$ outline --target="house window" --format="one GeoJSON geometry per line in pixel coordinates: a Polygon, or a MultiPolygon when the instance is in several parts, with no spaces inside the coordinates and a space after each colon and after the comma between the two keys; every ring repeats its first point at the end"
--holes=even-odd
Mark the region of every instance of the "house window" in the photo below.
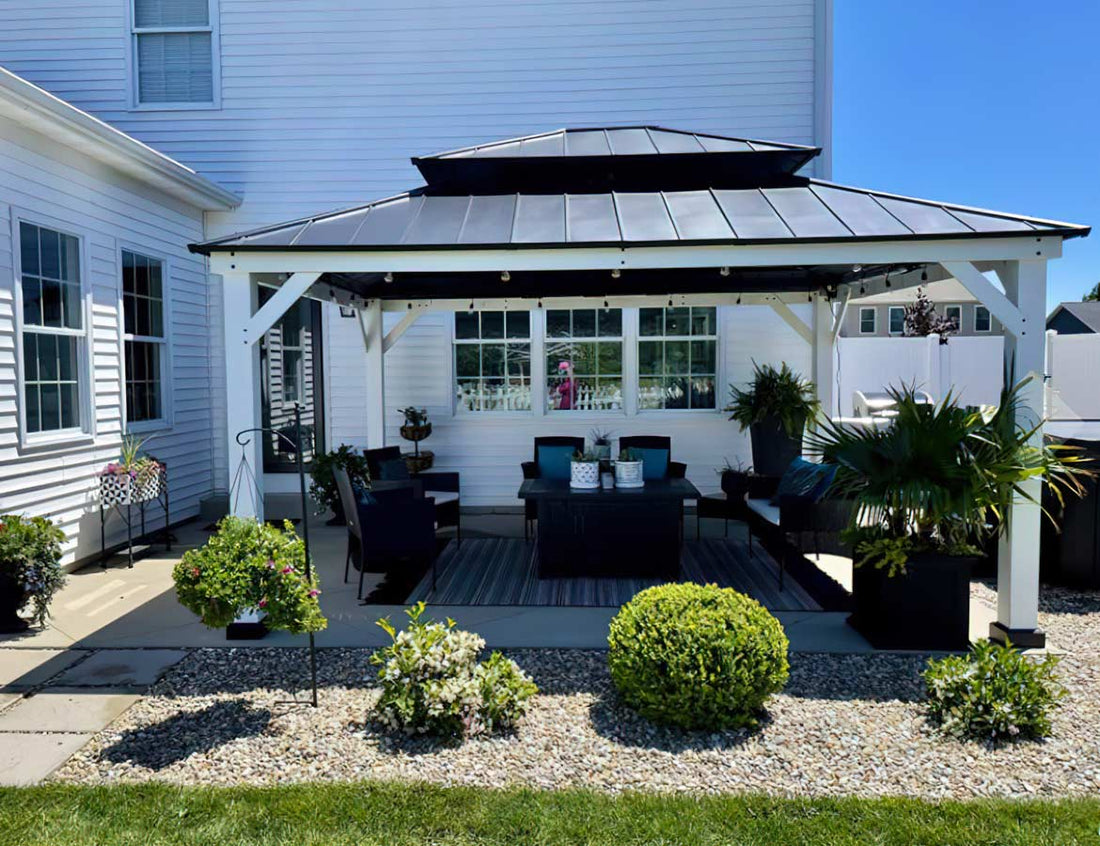
{"type": "Polygon", "coordinates": [[[904,307],[898,306],[891,306],[889,309],[889,323],[888,330],[890,335],[900,335],[904,333],[905,311],[904,307]]]}
{"type": "Polygon", "coordinates": [[[163,261],[123,249],[122,254],[122,278],[124,326],[126,419],[128,424],[164,420],[164,376],[166,340],[164,312],[164,294],[163,261]]]}
{"type": "Polygon", "coordinates": [[[214,29],[212,23],[211,0],[133,0],[132,15],[133,60],[136,71],[136,102],[140,105],[215,104],[214,79],[214,29]]]}
{"type": "Polygon", "coordinates": [[[546,364],[548,407],[551,411],[579,410],[584,411],[619,411],[623,409],[622,379],[622,309],[601,309],[553,310],[546,311],[546,364]]]}
{"type": "Polygon", "coordinates": [[[458,410],[472,412],[531,410],[531,336],[530,313],[526,311],[485,311],[481,312],[456,312],[454,330],[455,383],[458,410]]]}
{"type": "Polygon", "coordinates": [[[859,313],[859,328],[860,334],[874,334],[877,328],[876,323],[876,319],[877,313],[875,308],[871,307],[862,307],[859,313]]]}
{"type": "Polygon", "coordinates": [[[961,326],[961,306],[957,305],[949,305],[944,308],[944,314],[946,319],[953,324],[955,330],[958,331],[961,326]]]}
{"type": "Polygon", "coordinates": [[[974,332],[986,333],[991,331],[991,316],[987,307],[980,305],[976,305],[974,309],[974,332]]]}
{"type": "Polygon", "coordinates": [[[717,376],[717,313],[715,307],[678,307],[674,308],[640,308],[638,349],[639,377],[639,409],[716,409],[715,385],[717,376]]]}
{"type": "Polygon", "coordinates": [[[38,433],[82,429],[84,423],[81,406],[81,375],[85,338],[80,259],[80,243],[77,237],[21,221],[19,226],[22,318],[23,392],[25,432],[38,433]]]}

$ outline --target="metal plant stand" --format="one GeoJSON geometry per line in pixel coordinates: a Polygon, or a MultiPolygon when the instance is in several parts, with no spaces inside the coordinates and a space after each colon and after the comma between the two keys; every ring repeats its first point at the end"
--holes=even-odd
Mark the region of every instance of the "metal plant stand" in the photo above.
{"type": "Polygon", "coordinates": [[[171,551],[172,537],[170,526],[170,504],[167,467],[165,463],[159,461],[160,467],[158,473],[157,492],[154,496],[134,502],[134,497],[141,494],[134,490],[133,479],[127,484],[128,490],[124,501],[117,499],[105,502],[105,487],[102,482],[99,506],[101,537],[101,557],[100,562],[103,569],[107,569],[109,559],[106,543],[106,521],[111,511],[119,514],[126,526],[127,540],[126,544],[128,569],[134,566],[134,527],[135,519],[139,520],[140,532],[137,539],[141,541],[147,541],[146,518],[146,508],[151,503],[156,502],[163,511],[165,519],[163,531],[163,535],[166,551],[171,551]],[[135,507],[138,512],[135,518],[135,507]]]}

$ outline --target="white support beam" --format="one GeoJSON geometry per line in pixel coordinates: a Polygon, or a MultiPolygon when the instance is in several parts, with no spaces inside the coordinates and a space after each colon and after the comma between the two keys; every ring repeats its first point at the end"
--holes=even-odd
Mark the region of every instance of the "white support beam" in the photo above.
{"type": "Polygon", "coordinates": [[[815,343],[814,336],[814,330],[811,326],[807,324],[791,309],[787,303],[779,299],[774,299],[769,302],[772,309],[797,333],[811,346],[815,343]]]}
{"type": "Polygon", "coordinates": [[[397,324],[390,329],[385,335],[383,342],[383,353],[388,352],[420,316],[423,312],[423,309],[409,309],[397,324]]]}
{"type": "Polygon", "coordinates": [[[385,447],[384,339],[383,326],[383,316],[380,300],[373,300],[368,303],[367,308],[357,311],[366,349],[366,378],[367,446],[371,449],[385,447]]]}
{"type": "Polygon", "coordinates": [[[294,273],[287,278],[272,297],[250,318],[244,330],[248,343],[254,344],[282,318],[286,313],[308,290],[319,277],[321,273],[294,273]]]}
{"type": "Polygon", "coordinates": [[[837,417],[834,359],[833,330],[834,316],[832,306],[827,297],[815,295],[813,299],[813,326],[811,335],[812,355],[812,377],[822,414],[830,418],[837,417]]]}
{"type": "Polygon", "coordinates": [[[970,262],[941,262],[943,268],[961,283],[980,302],[988,307],[992,315],[998,319],[1005,328],[1015,336],[1019,336],[1024,328],[1025,318],[1015,304],[1003,293],[999,290],[970,262]]]}
{"type": "Polygon", "coordinates": [[[237,433],[260,426],[259,379],[259,347],[249,341],[245,331],[255,302],[255,290],[248,273],[222,274],[226,381],[226,406],[229,484],[229,510],[232,515],[263,519],[263,473],[261,437],[255,432],[245,436],[250,442],[244,446],[237,443],[237,433]]]}
{"type": "MultiPolygon", "coordinates": [[[[991,625],[990,638],[1009,641],[1021,647],[1036,647],[1045,645],[1045,637],[1038,627],[1041,510],[1038,504],[1042,483],[1039,479],[1031,479],[1021,485],[1036,502],[1019,495],[1014,502],[1008,517],[1008,531],[1001,538],[998,555],[997,621],[991,625]]],[[[1021,331],[1004,337],[1006,372],[1014,368],[1013,380],[1031,379],[1021,392],[1018,422],[1029,429],[1042,422],[1046,342],[1044,324],[1046,301],[1046,261],[1007,262],[998,272],[1008,298],[1021,316],[1021,331]]],[[[1043,442],[1041,426],[1033,435],[1033,443],[1037,446],[1043,442]]]]}
{"type": "Polygon", "coordinates": [[[840,309],[835,318],[833,324],[831,342],[835,345],[841,331],[842,331],[848,308],[850,296],[849,292],[845,292],[840,301],[840,309]]]}
{"type": "Polygon", "coordinates": [[[1015,238],[965,238],[922,240],[805,243],[793,239],[786,243],[620,247],[564,247],[550,248],[324,251],[300,250],[214,253],[211,257],[212,271],[392,273],[396,275],[411,272],[445,272],[553,270],[614,270],[677,268],[729,268],[828,265],[920,264],[947,261],[991,261],[1060,257],[1062,237],[1032,235],[1015,238]]]}

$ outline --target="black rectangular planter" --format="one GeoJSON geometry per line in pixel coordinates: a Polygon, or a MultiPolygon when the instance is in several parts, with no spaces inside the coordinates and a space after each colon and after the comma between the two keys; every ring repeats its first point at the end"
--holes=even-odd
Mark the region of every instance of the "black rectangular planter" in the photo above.
{"type": "Polygon", "coordinates": [[[853,612],[848,622],[877,648],[923,650],[967,650],[969,643],[970,575],[978,559],[971,557],[957,557],[925,552],[909,558],[905,574],[889,577],[885,571],[869,566],[856,567],[853,571],[853,612]]]}

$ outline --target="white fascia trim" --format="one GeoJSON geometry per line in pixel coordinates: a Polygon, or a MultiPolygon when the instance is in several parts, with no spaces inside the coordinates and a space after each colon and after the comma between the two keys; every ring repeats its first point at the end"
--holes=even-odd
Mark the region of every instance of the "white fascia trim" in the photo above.
{"type": "Polygon", "coordinates": [[[96,159],[121,172],[202,210],[222,211],[234,209],[242,202],[238,196],[182,164],[5,69],[0,66],[0,116],[26,126],[96,159]]]}

